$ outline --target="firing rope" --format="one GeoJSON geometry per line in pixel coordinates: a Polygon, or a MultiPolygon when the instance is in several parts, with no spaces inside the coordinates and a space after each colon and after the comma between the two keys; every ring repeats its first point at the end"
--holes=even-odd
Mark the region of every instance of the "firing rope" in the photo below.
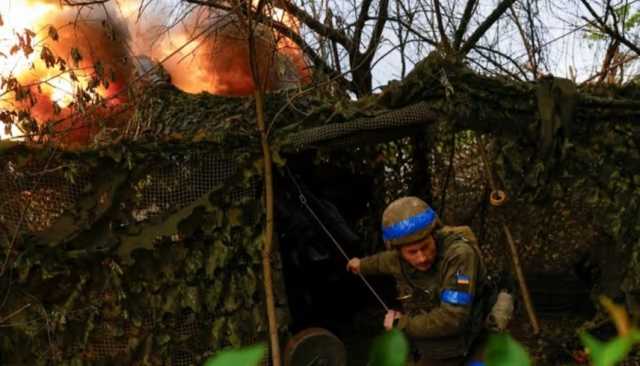
{"type": "MultiPolygon", "coordinates": [[[[317,215],[314,211],[309,205],[307,199],[302,190],[302,189],[293,175],[289,168],[285,166],[286,171],[291,180],[294,184],[299,193],[299,198],[302,205],[306,208],[316,221],[318,224],[328,236],[347,262],[351,259],[350,258],[342,247],[323,223],[321,219],[317,215]]],[[[390,309],[371,285],[367,280],[362,274],[358,272],[357,274],[371,292],[386,311],[388,312],[390,309]]]]}

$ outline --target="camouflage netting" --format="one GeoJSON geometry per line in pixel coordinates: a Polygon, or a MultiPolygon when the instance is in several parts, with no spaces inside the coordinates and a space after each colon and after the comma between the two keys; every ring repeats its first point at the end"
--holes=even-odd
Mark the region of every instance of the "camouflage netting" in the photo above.
{"type": "MultiPolygon", "coordinates": [[[[568,291],[582,291],[592,283],[597,284],[594,293],[621,299],[621,290],[629,296],[640,289],[638,257],[640,233],[640,168],[637,85],[634,81],[622,88],[584,88],[576,91],[563,80],[545,79],[536,85],[482,77],[459,65],[440,61],[430,55],[401,83],[389,85],[380,99],[380,104],[407,114],[418,105],[422,106],[420,114],[428,128],[403,139],[391,134],[392,141],[356,151],[338,161],[351,160],[354,169],[376,170],[378,182],[385,188],[376,194],[378,201],[368,221],[375,225],[385,204],[403,194],[417,194],[432,202],[448,224],[469,224],[480,237],[487,261],[493,269],[509,269],[511,265],[502,227],[503,222],[508,223],[521,256],[525,272],[530,275],[555,274],[560,279],[583,282],[583,289],[564,288],[568,291]],[[499,186],[507,191],[510,201],[501,208],[490,207],[487,201],[489,190],[476,140],[481,134],[488,143],[488,159],[499,186]],[[373,161],[363,167],[359,160],[373,161]]],[[[378,125],[379,118],[370,118],[364,133],[369,135],[378,125]]],[[[312,129],[303,133],[332,131],[326,127],[312,129]]]]}
{"type": "Polygon", "coordinates": [[[509,223],[527,275],[557,273],[562,278],[575,277],[584,282],[596,282],[595,293],[621,298],[621,290],[629,296],[640,289],[638,258],[640,233],[640,139],[640,128],[637,123],[637,84],[633,82],[621,89],[580,89],[577,95],[563,92],[550,101],[545,95],[546,89],[557,87],[553,79],[541,81],[538,85],[509,83],[498,79],[486,80],[479,75],[428,59],[401,84],[389,88],[383,97],[388,106],[410,105],[412,100],[434,100],[430,107],[449,111],[420,138],[428,140],[428,147],[416,154],[416,141],[408,139],[383,145],[387,200],[405,194],[420,194],[431,201],[448,223],[471,225],[480,237],[487,260],[492,268],[510,268],[510,263],[501,222],[509,223]],[[510,199],[505,207],[495,208],[487,204],[489,189],[479,151],[477,138],[481,133],[489,143],[489,162],[501,188],[506,190],[510,199]],[[430,192],[412,185],[416,170],[429,178],[430,192]],[[574,114],[566,117],[563,105],[576,105],[574,114]],[[447,75],[436,81],[429,75],[447,75]]]}
{"type": "MultiPolygon", "coordinates": [[[[255,133],[255,108],[252,100],[201,95],[187,95],[168,85],[160,85],[133,96],[135,105],[128,121],[119,128],[104,128],[85,150],[69,151],[50,145],[2,142],[0,173],[0,236],[2,249],[1,326],[5,329],[0,346],[0,360],[9,364],[93,364],[100,362],[124,365],[147,360],[150,364],[199,365],[205,356],[224,347],[266,341],[266,334],[260,254],[264,224],[261,151],[255,133]]],[[[344,112],[319,100],[300,98],[291,101],[285,94],[271,96],[266,111],[278,130],[277,141],[299,125],[311,126],[355,116],[375,115],[375,109],[365,113],[346,103],[344,112]]],[[[279,322],[284,333],[287,326],[287,307],[277,255],[274,264],[279,322]]]]}
{"type": "MultiPolygon", "coordinates": [[[[51,146],[2,143],[0,168],[1,322],[0,361],[9,364],[130,364],[144,360],[151,364],[192,365],[221,348],[266,340],[260,251],[264,221],[260,146],[255,132],[255,108],[252,100],[185,94],[162,84],[133,97],[131,118],[118,129],[105,129],[85,151],[64,151],[51,146]]],[[[431,201],[448,223],[472,224],[493,269],[510,266],[499,222],[508,221],[521,252],[526,272],[566,272],[570,266],[599,258],[600,283],[612,286],[601,291],[615,294],[620,286],[629,293],[639,289],[640,244],[638,127],[620,122],[636,122],[638,105],[622,101],[614,111],[600,98],[583,94],[578,101],[575,127],[549,130],[537,116],[536,87],[481,77],[458,65],[444,65],[428,58],[402,85],[392,84],[380,98],[370,97],[354,102],[284,93],[269,96],[266,105],[276,163],[305,149],[320,148],[315,159],[373,177],[377,186],[365,215],[355,225],[366,252],[380,249],[378,230],[380,214],[386,202],[402,194],[418,194],[431,201]],[[505,208],[487,207],[487,188],[477,148],[475,131],[490,132],[489,160],[511,200],[505,208]],[[629,261],[628,271],[621,271],[610,258],[618,256],[629,261]],[[595,124],[596,116],[612,123],[595,124]]],[[[283,288],[277,288],[282,332],[288,324],[283,288]]],[[[275,276],[282,274],[275,257],[275,276]]]]}
{"type": "MultiPolygon", "coordinates": [[[[191,132],[189,124],[204,119],[195,112],[176,111],[178,126],[164,126],[162,133],[142,125],[159,109],[171,114],[168,107],[154,108],[153,92],[147,101],[136,111],[130,131],[135,131],[135,142],[125,139],[119,143],[76,152],[63,151],[45,146],[5,145],[0,170],[0,235],[3,250],[0,312],[3,316],[0,346],[0,363],[15,365],[57,364],[131,364],[145,361],[150,364],[179,365],[201,364],[204,357],[224,347],[244,345],[267,340],[267,328],[262,281],[261,249],[264,222],[260,149],[253,137],[244,131],[242,123],[219,112],[216,126],[208,125],[209,131],[194,128],[188,142],[179,140],[191,132]]],[[[287,308],[277,254],[274,260],[278,313],[282,331],[287,330],[287,308]]],[[[176,105],[193,107],[198,101],[239,110],[244,102],[236,99],[194,97],[191,102],[176,105]]]]}

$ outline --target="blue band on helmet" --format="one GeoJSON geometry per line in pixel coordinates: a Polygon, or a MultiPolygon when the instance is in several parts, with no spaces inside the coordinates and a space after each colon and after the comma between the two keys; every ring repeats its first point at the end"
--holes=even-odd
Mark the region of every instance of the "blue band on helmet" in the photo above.
{"type": "Polygon", "coordinates": [[[427,210],[423,212],[396,223],[387,227],[383,227],[383,240],[391,240],[414,234],[414,233],[427,227],[435,221],[436,217],[435,211],[428,207],[427,210]]]}
{"type": "Polygon", "coordinates": [[[468,305],[472,303],[473,297],[470,293],[466,292],[452,290],[448,289],[441,292],[441,302],[456,305],[468,305]]]}

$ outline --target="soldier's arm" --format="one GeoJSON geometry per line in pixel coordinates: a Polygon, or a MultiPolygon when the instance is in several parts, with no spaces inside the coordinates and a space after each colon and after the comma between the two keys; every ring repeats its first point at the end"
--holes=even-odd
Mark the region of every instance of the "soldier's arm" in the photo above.
{"type": "Polygon", "coordinates": [[[399,268],[399,260],[397,250],[389,250],[367,257],[361,258],[360,263],[360,272],[365,275],[393,274],[397,272],[399,268]]]}
{"type": "Polygon", "coordinates": [[[443,260],[443,275],[440,298],[440,305],[429,312],[412,316],[401,316],[398,322],[398,328],[402,329],[411,338],[434,338],[455,335],[464,332],[470,316],[475,293],[479,259],[473,249],[468,244],[455,244],[443,260]]]}

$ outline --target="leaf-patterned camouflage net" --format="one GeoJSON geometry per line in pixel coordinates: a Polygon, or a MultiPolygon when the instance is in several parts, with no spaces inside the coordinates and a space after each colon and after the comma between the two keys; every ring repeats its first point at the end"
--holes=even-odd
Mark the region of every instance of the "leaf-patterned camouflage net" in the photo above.
{"type": "MultiPolygon", "coordinates": [[[[252,136],[234,119],[224,119],[219,112],[216,128],[190,130],[188,118],[205,118],[180,111],[182,125],[159,132],[136,127],[136,137],[119,137],[113,144],[97,138],[93,146],[83,151],[67,151],[49,145],[3,144],[0,168],[0,216],[1,262],[6,264],[1,283],[0,319],[3,336],[0,345],[0,364],[132,364],[138,362],[168,365],[199,365],[210,354],[225,347],[244,345],[266,340],[267,328],[262,286],[261,246],[264,221],[262,201],[261,153],[252,136]]],[[[274,258],[279,321],[284,330],[287,325],[287,310],[277,253],[274,258]]],[[[242,100],[210,97],[209,104],[238,109],[242,100]]],[[[147,104],[141,102],[132,121],[139,121],[147,104]]],[[[165,116],[172,112],[162,106],[165,116]]]]}
{"type": "MultiPolygon", "coordinates": [[[[261,154],[255,129],[255,111],[251,100],[185,94],[161,85],[132,98],[136,107],[122,128],[96,135],[92,145],[84,151],[66,151],[53,147],[0,143],[0,262],[2,274],[0,285],[0,364],[130,364],[137,362],[180,365],[199,364],[211,351],[266,339],[266,322],[262,300],[260,255],[263,227],[261,154]]],[[[590,255],[603,270],[600,283],[612,286],[602,292],[638,291],[639,188],[637,126],[618,124],[615,128],[581,125],[569,139],[560,140],[550,158],[537,155],[536,138],[525,130],[533,92],[528,86],[512,86],[496,100],[489,92],[506,86],[497,81],[450,74],[446,85],[419,70],[402,88],[385,94],[381,102],[367,98],[355,103],[317,97],[280,94],[270,95],[266,104],[275,157],[281,165],[281,152],[295,153],[303,149],[329,146],[344,149],[329,158],[329,162],[375,171],[378,191],[360,230],[367,251],[379,250],[378,221],[385,202],[404,194],[424,195],[450,224],[472,224],[492,267],[508,267],[499,221],[508,220],[522,255],[526,271],[563,271],[590,255]],[[441,121],[426,134],[418,126],[428,113],[411,109],[427,99],[432,110],[482,119],[479,130],[516,120],[504,134],[494,135],[489,157],[511,200],[505,208],[486,207],[486,191],[475,133],[464,130],[474,124],[459,118],[441,121]],[[606,258],[617,255],[631,263],[626,277],[618,268],[607,268],[606,258]],[[471,102],[477,98],[494,105],[492,110],[471,102]],[[364,142],[392,141],[366,147],[364,142]],[[338,125],[356,120],[341,132],[338,125]]],[[[279,300],[280,325],[286,327],[286,301],[279,300]]],[[[582,110],[577,117],[586,120],[590,115],[582,110]]]]}

